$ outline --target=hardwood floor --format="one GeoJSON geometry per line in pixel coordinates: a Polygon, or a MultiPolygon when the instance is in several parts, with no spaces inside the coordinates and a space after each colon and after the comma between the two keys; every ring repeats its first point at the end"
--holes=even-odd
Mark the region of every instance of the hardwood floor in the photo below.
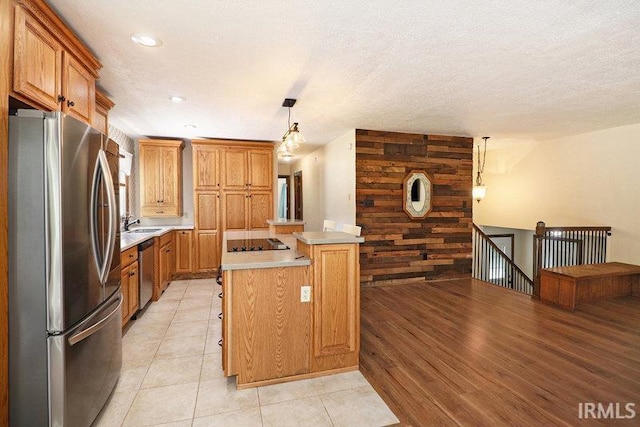
{"type": "Polygon", "coordinates": [[[401,286],[366,287],[361,290],[361,371],[404,425],[422,426],[441,425],[489,426],[506,425],[638,425],[640,418],[640,298],[625,297],[589,303],[570,312],[542,304],[525,295],[471,279],[401,286]],[[610,404],[620,403],[619,416],[629,416],[624,404],[631,403],[636,414],[635,419],[579,419],[580,402],[610,404]]]}

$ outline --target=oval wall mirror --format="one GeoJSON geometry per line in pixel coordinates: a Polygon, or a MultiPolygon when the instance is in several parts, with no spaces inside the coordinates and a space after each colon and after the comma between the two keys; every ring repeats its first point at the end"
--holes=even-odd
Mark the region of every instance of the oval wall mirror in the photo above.
{"type": "Polygon", "coordinates": [[[415,170],[410,172],[404,180],[403,187],[404,202],[403,207],[408,216],[413,219],[421,219],[425,217],[431,209],[431,200],[432,184],[430,179],[426,172],[419,170],[415,170]]]}

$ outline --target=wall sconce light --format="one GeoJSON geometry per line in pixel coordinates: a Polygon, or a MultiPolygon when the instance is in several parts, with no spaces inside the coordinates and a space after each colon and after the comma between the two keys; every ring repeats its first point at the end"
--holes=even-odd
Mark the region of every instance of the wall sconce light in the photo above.
{"type": "Polygon", "coordinates": [[[486,160],[486,147],[487,141],[490,137],[485,136],[481,138],[484,140],[484,145],[482,157],[482,162],[481,157],[480,142],[478,145],[478,154],[477,158],[478,164],[476,182],[473,187],[472,194],[473,199],[474,199],[479,203],[486,195],[487,186],[483,185],[482,178],[481,174],[483,173],[486,160]]]}

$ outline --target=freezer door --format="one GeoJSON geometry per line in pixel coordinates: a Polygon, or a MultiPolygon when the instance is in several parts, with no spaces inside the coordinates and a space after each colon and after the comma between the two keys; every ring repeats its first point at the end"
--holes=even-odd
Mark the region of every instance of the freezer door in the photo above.
{"type": "Polygon", "coordinates": [[[62,335],[50,337],[48,341],[49,367],[49,384],[50,426],[90,426],[101,410],[116,384],[119,376],[122,362],[121,301],[119,291],[97,311],[75,328],[62,335]]]}

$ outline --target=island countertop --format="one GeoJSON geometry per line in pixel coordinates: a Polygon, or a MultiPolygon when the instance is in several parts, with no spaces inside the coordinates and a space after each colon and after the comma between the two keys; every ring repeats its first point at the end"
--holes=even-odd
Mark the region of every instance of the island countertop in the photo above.
{"type": "Polygon", "coordinates": [[[307,266],[311,264],[310,259],[297,251],[297,240],[289,234],[279,234],[273,235],[267,230],[261,231],[228,231],[224,232],[222,245],[221,264],[222,270],[236,270],[301,266],[307,266]],[[227,252],[227,240],[269,238],[274,236],[290,248],[283,250],[250,251],[238,252],[227,252]]]}
{"type": "Polygon", "coordinates": [[[314,232],[313,230],[309,232],[296,232],[291,235],[297,239],[306,244],[312,245],[333,244],[363,243],[366,240],[362,237],[353,235],[348,233],[336,231],[325,232],[321,231],[314,232]]]}
{"type": "Polygon", "coordinates": [[[271,225],[305,225],[307,221],[295,219],[269,219],[268,218],[267,223],[271,225]]]}

